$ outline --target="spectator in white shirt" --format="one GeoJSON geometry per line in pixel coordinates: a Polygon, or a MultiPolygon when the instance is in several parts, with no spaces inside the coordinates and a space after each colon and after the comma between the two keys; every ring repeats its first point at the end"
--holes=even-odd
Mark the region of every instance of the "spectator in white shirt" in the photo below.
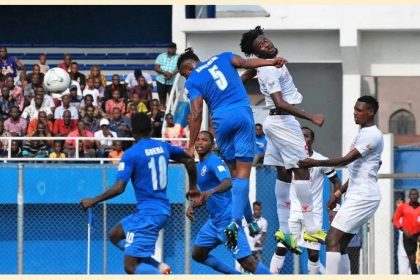
{"type": "MultiPolygon", "coordinates": [[[[36,87],[35,92],[36,95],[42,95],[43,99],[43,106],[49,107],[51,110],[53,112],[55,108],[55,104],[53,99],[50,95],[45,93],[45,89],[41,86],[37,86],[39,87],[36,87]]],[[[30,105],[34,105],[35,103],[35,96],[31,101],[30,105]]]]}
{"type": "Polygon", "coordinates": [[[98,106],[98,101],[99,91],[94,86],[94,82],[93,78],[88,78],[87,81],[87,85],[83,92],[83,97],[85,97],[87,95],[92,95],[93,99],[93,106],[98,106]]]}
{"type": "Polygon", "coordinates": [[[60,106],[55,109],[54,117],[57,121],[57,119],[61,119],[63,118],[63,114],[65,110],[69,110],[71,114],[71,119],[76,120],[79,118],[77,108],[73,106],[71,106],[70,101],[70,96],[67,94],[63,94],[62,97],[62,105],[60,106]]]}
{"type": "Polygon", "coordinates": [[[48,119],[52,119],[53,115],[51,109],[42,101],[44,101],[44,97],[40,94],[36,94],[34,98],[34,103],[29,106],[25,108],[21,116],[22,118],[27,120],[29,117],[29,120],[37,119],[38,118],[38,114],[40,111],[44,111],[47,115],[48,119]]]}
{"type": "MultiPolygon", "coordinates": [[[[100,120],[100,129],[94,133],[94,137],[97,138],[115,138],[117,137],[117,133],[109,129],[109,123],[108,119],[104,118],[100,120]]],[[[111,140],[96,140],[97,154],[98,157],[107,157],[109,152],[112,151],[113,147],[113,141],[111,140]]]]}
{"type": "Polygon", "coordinates": [[[126,76],[125,83],[127,87],[127,91],[128,90],[135,87],[139,83],[137,82],[138,78],[138,77],[143,76],[148,84],[151,85],[153,84],[153,81],[151,77],[148,73],[141,71],[143,70],[137,69],[133,71],[135,72],[130,73],[126,76]]]}

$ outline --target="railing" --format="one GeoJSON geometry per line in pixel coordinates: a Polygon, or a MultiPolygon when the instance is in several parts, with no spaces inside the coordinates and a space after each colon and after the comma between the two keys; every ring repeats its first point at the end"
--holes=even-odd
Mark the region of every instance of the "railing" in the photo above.
{"type": "MultiPolygon", "coordinates": [[[[110,141],[128,141],[133,142],[135,138],[127,137],[64,137],[0,137],[0,141],[7,140],[7,148],[8,150],[7,157],[0,159],[5,162],[12,161],[16,162],[19,161],[23,162],[28,161],[40,161],[38,162],[47,161],[58,161],[56,162],[65,161],[65,162],[76,161],[96,162],[100,161],[101,163],[109,161],[111,162],[117,160],[114,158],[101,158],[97,157],[87,158],[81,158],[79,153],[80,141],[99,141],[103,140],[110,141]],[[75,157],[59,158],[52,158],[18,157],[12,157],[11,150],[12,142],[13,140],[22,141],[40,140],[47,141],[55,141],[59,140],[63,141],[70,140],[75,140],[75,145],[74,147],[75,151],[75,157]]],[[[164,141],[180,141],[185,142],[190,140],[187,138],[152,138],[152,139],[164,141]]]]}

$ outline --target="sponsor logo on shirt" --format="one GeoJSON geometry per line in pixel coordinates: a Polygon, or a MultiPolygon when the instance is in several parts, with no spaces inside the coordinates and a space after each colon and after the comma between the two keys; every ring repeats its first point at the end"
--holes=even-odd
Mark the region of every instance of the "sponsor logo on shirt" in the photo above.
{"type": "Polygon", "coordinates": [[[205,176],[206,175],[207,167],[205,166],[204,165],[200,172],[201,177],[202,176],[205,176]]]}
{"type": "Polygon", "coordinates": [[[123,171],[125,168],[125,163],[124,162],[120,162],[118,166],[118,171],[123,171]]]}
{"type": "Polygon", "coordinates": [[[224,166],[222,165],[220,165],[216,168],[218,168],[219,172],[225,172],[226,170],[224,166]]]}

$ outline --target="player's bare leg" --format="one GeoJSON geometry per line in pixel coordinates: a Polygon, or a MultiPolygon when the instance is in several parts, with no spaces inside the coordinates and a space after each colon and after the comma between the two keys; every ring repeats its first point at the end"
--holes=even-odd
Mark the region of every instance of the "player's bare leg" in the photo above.
{"type": "Polygon", "coordinates": [[[118,248],[123,251],[124,251],[125,247],[125,239],[126,237],[123,229],[121,225],[122,224],[117,224],[110,230],[109,237],[110,241],[118,248]]]}
{"type": "Polygon", "coordinates": [[[350,262],[347,253],[347,247],[354,235],[355,234],[346,233],[334,227],[330,227],[326,240],[327,251],[326,260],[326,274],[349,274],[350,268],[350,262]]]}

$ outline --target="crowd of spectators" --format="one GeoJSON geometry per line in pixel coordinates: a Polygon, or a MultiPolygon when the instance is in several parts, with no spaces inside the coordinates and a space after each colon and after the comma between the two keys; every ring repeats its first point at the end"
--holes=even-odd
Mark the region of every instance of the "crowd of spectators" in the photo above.
{"type": "MultiPolygon", "coordinates": [[[[131,137],[131,129],[130,118],[136,112],[145,112],[150,115],[153,123],[153,132],[152,137],[162,137],[162,128],[165,117],[165,104],[152,97],[152,80],[150,76],[139,69],[127,75],[126,81],[121,81],[118,74],[112,75],[112,79],[108,84],[98,65],[92,66],[89,74],[85,75],[79,71],[78,63],[72,60],[71,54],[64,54],[63,61],[57,65],[48,65],[48,54],[40,54],[38,64],[33,65],[32,69],[25,69],[25,65],[17,58],[9,55],[6,48],[0,48],[0,88],[1,92],[0,101],[0,136],[55,137],[67,137],[76,136],[93,138],[79,142],[79,157],[108,157],[119,158],[130,143],[110,140],[101,140],[97,138],[131,137]],[[70,88],[60,94],[49,93],[43,85],[44,74],[52,67],[60,67],[68,71],[72,81],[70,88]]],[[[75,157],[75,140],[34,140],[25,141],[17,140],[11,141],[11,157],[49,157],[54,158],[75,157]]],[[[172,84],[176,69],[169,70],[168,62],[171,68],[175,64],[173,60],[179,58],[176,54],[176,45],[170,44],[167,52],[157,57],[155,69],[163,77],[163,83],[167,80],[165,89],[172,84]]],[[[7,157],[8,141],[2,140],[0,144],[0,157],[7,157]]]]}

